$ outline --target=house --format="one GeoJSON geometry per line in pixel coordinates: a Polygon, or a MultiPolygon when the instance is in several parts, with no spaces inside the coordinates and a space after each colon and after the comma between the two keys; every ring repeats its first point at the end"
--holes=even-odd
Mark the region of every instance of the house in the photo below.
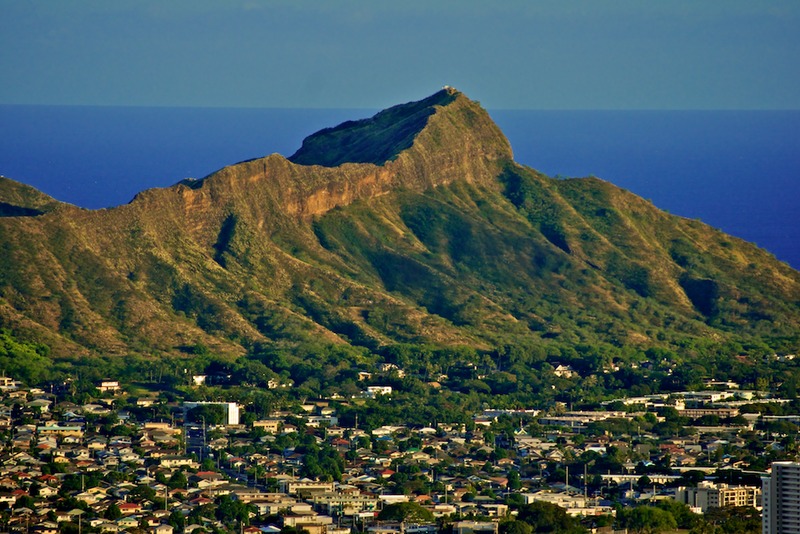
{"type": "Polygon", "coordinates": [[[198,463],[187,457],[174,455],[167,455],[160,458],[160,466],[168,468],[183,467],[198,468],[198,463]]]}
{"type": "Polygon", "coordinates": [[[45,399],[36,399],[31,401],[27,403],[27,407],[35,410],[39,409],[41,413],[49,413],[49,408],[52,403],[52,401],[45,399]]]}
{"type": "Polygon", "coordinates": [[[98,436],[90,439],[86,441],[86,447],[91,450],[104,450],[107,446],[105,438],[98,436]]]}
{"type": "Polygon", "coordinates": [[[405,375],[405,371],[401,369],[396,365],[391,363],[381,363],[378,367],[381,372],[385,373],[389,373],[393,372],[397,374],[398,377],[403,378],[405,375]]]}
{"type": "Polygon", "coordinates": [[[573,370],[570,365],[563,365],[559,364],[554,370],[554,374],[558,377],[566,378],[570,378],[579,374],[573,370]]]}
{"type": "Polygon", "coordinates": [[[120,530],[123,530],[138,527],[139,523],[139,516],[131,515],[129,516],[123,517],[117,520],[117,524],[120,530]]]}
{"type": "Polygon", "coordinates": [[[84,434],[84,430],[82,425],[61,425],[57,423],[50,424],[41,426],[37,428],[39,436],[49,436],[54,435],[63,437],[67,436],[82,437],[84,434]]]}
{"type": "Polygon", "coordinates": [[[44,522],[30,529],[30,531],[39,534],[58,534],[59,530],[57,524],[52,522],[44,522]]]}
{"type": "Polygon", "coordinates": [[[333,520],[331,516],[317,514],[311,511],[307,512],[293,512],[284,515],[281,519],[283,528],[294,527],[301,529],[306,530],[311,534],[325,534],[328,526],[333,525],[333,520]]]}
{"type": "Polygon", "coordinates": [[[267,383],[268,389],[272,389],[292,387],[293,383],[292,379],[287,381],[288,382],[284,382],[274,379],[269,379],[267,383]]]}
{"type": "Polygon", "coordinates": [[[368,386],[363,396],[367,398],[375,398],[379,396],[387,396],[392,394],[392,386],[368,386]]]}
{"type": "Polygon", "coordinates": [[[263,420],[253,421],[253,428],[257,428],[262,429],[266,432],[270,434],[277,434],[280,430],[282,422],[280,419],[267,419],[263,420]]]}
{"type": "Polygon", "coordinates": [[[142,512],[142,508],[139,503],[129,502],[123,502],[118,505],[119,509],[122,513],[124,515],[140,514],[142,512]]]}
{"type": "Polygon", "coordinates": [[[0,379],[0,390],[17,389],[22,384],[10,377],[2,376],[0,379]]]}
{"type": "Polygon", "coordinates": [[[95,388],[102,393],[115,393],[120,391],[120,386],[118,380],[104,379],[95,388]]]}

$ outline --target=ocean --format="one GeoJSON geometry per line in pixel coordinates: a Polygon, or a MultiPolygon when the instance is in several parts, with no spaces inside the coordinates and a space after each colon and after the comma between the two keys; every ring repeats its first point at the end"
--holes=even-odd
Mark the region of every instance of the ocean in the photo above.
{"type": "MultiPolygon", "coordinates": [[[[489,110],[492,117],[509,138],[517,161],[553,176],[597,176],[651,200],[658,207],[684,217],[695,218],[763,248],[800,270],[800,218],[797,205],[800,198],[800,111],[543,111],[489,110]]],[[[375,110],[354,109],[258,109],[37,106],[0,106],[0,174],[33,186],[59,200],[94,209],[127,203],[142,189],[168,186],[188,177],[201,178],[226,165],[274,153],[290,156],[310,133],[345,121],[371,116],[375,110]]]]}

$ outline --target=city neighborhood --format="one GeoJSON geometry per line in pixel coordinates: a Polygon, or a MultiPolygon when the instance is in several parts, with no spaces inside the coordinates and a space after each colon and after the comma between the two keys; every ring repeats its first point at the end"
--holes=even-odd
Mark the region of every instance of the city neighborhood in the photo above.
{"type": "MultiPolygon", "coordinates": [[[[768,408],[786,403],[764,392],[739,390],[737,383],[707,383],[709,390],[617,399],[594,411],[571,411],[564,405],[551,409],[482,410],[469,424],[398,425],[367,428],[340,426],[336,410],[350,399],[311,399],[243,425],[236,402],[166,400],[158,396],[130,398],[115,379],[96,383],[97,397],[83,404],[62,400],[56,389],[33,388],[3,376],[0,427],[4,437],[0,457],[0,530],[14,532],[282,532],[321,534],[416,532],[497,532],[525,506],[540,502],[557,507],[594,532],[614,532],[615,516],[629,508],[667,502],[685,504],[694,515],[725,507],[762,509],[762,478],[768,476],[772,462],[794,458],[798,415],[770,415],[768,408]],[[382,510],[424,509],[427,521],[382,519],[382,510]]],[[[365,389],[362,394],[391,403],[391,387],[365,389]]]]}

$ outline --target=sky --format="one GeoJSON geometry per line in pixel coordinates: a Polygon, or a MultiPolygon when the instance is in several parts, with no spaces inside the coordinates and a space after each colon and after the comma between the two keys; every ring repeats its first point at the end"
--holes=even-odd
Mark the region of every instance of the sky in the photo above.
{"type": "Polygon", "coordinates": [[[378,109],[430,95],[445,84],[454,86],[489,109],[800,109],[800,2],[796,0],[490,0],[112,0],[0,0],[0,104],[20,104],[378,109]]]}

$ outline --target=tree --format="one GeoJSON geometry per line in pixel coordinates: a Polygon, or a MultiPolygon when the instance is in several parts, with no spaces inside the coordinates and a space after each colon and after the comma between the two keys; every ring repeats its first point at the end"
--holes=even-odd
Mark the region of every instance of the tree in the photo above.
{"type": "Polygon", "coordinates": [[[705,519],[699,519],[695,524],[689,532],[689,534],[717,534],[720,532],[717,526],[713,524],[705,519]]]}
{"type": "Polygon", "coordinates": [[[141,500],[145,499],[151,501],[156,498],[156,491],[152,488],[145,484],[141,484],[130,491],[129,496],[132,500],[141,500]]]}
{"type": "Polygon", "coordinates": [[[671,499],[660,501],[656,504],[657,508],[661,509],[670,513],[675,518],[678,528],[685,529],[690,529],[695,525],[700,517],[699,515],[693,513],[688,505],[671,499]]]}
{"type": "Polygon", "coordinates": [[[224,523],[229,524],[237,521],[244,525],[249,525],[250,512],[253,506],[235,499],[228,495],[224,495],[215,501],[217,506],[215,513],[217,519],[224,523]]]}
{"type": "Polygon", "coordinates": [[[674,517],[668,512],[664,510],[647,505],[637,507],[625,512],[622,519],[625,526],[634,532],[640,534],[655,534],[669,530],[673,530],[677,528],[677,523],[674,517]]]}
{"type": "Polygon", "coordinates": [[[702,471],[696,470],[692,470],[683,473],[680,480],[682,485],[690,486],[691,487],[695,487],[701,482],[705,480],[706,474],[702,471]]]}
{"type": "Polygon", "coordinates": [[[519,493],[510,493],[506,495],[505,503],[513,509],[517,509],[521,507],[525,504],[523,496],[519,493]]]}
{"type": "Polygon", "coordinates": [[[709,508],[705,515],[705,519],[715,525],[720,526],[723,534],[758,534],[761,530],[761,514],[755,508],[747,506],[740,506],[736,507],[709,508]]]}
{"type": "Polygon", "coordinates": [[[382,521],[396,521],[410,523],[428,523],[433,522],[434,518],[433,513],[415,502],[402,502],[387,505],[379,514],[377,518],[382,521]]]}
{"type": "Polygon", "coordinates": [[[344,460],[337,450],[325,444],[321,449],[314,444],[305,447],[305,454],[303,458],[303,464],[301,472],[302,476],[326,480],[341,480],[342,474],[344,470],[344,460]]]}
{"type": "Polygon", "coordinates": [[[168,519],[168,524],[172,526],[176,531],[183,531],[186,523],[186,519],[183,513],[179,510],[174,510],[170,515],[168,519]]]}
{"type": "Polygon", "coordinates": [[[172,489],[186,489],[188,486],[188,481],[185,475],[182,471],[176,471],[170,478],[167,483],[167,486],[172,489]]]}
{"type": "Polygon", "coordinates": [[[18,497],[14,505],[14,509],[23,508],[28,508],[32,510],[36,510],[36,502],[34,498],[28,495],[22,495],[18,497]]]}
{"type": "Polygon", "coordinates": [[[642,475],[637,482],[636,486],[639,491],[643,491],[652,486],[652,482],[650,478],[646,475],[642,475]]]}
{"type": "Polygon", "coordinates": [[[499,529],[500,534],[533,534],[533,529],[531,525],[523,521],[515,520],[501,523],[499,529]]]}
{"type": "Polygon", "coordinates": [[[105,512],[103,517],[109,520],[114,521],[122,517],[122,513],[119,507],[115,501],[107,508],[105,512]]]}
{"type": "Polygon", "coordinates": [[[210,404],[212,405],[200,405],[188,411],[187,415],[190,420],[197,423],[203,422],[208,425],[221,425],[225,423],[226,417],[225,408],[220,405],[210,404]]]}
{"type": "Polygon", "coordinates": [[[568,515],[564,509],[554,504],[543,502],[536,502],[523,506],[520,510],[518,516],[518,520],[526,522],[533,528],[533,532],[538,533],[561,533],[574,534],[586,532],[577,519],[568,515]]]}

